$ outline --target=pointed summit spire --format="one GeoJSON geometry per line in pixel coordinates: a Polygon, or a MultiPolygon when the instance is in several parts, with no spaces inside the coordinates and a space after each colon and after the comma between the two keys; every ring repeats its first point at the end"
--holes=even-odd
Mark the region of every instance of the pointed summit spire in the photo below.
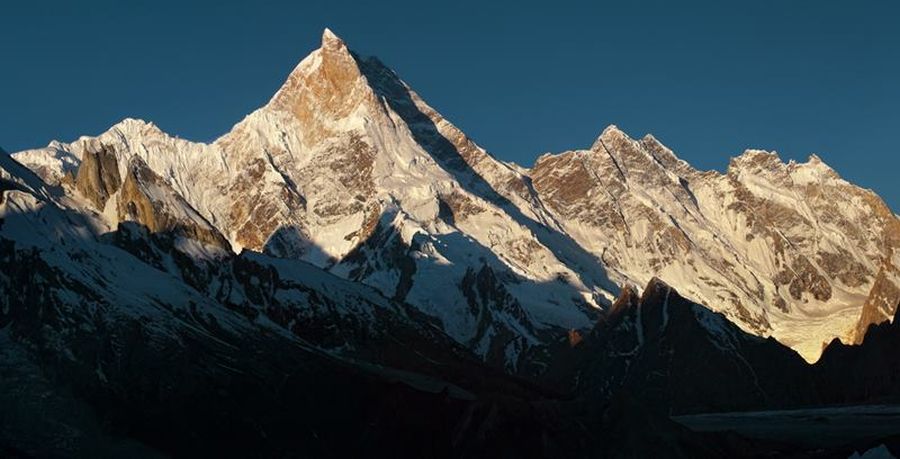
{"type": "Polygon", "coordinates": [[[601,136],[606,135],[610,135],[614,133],[623,133],[623,132],[618,126],[614,124],[610,124],[602,131],[601,136]]]}
{"type": "Polygon", "coordinates": [[[332,32],[329,28],[325,28],[322,35],[321,42],[321,48],[327,50],[335,50],[346,49],[346,45],[344,41],[332,32]]]}
{"type": "Polygon", "coordinates": [[[614,124],[611,124],[606,127],[595,141],[591,148],[594,151],[601,149],[604,143],[611,143],[621,139],[631,139],[625,133],[614,124]]]}
{"type": "Polygon", "coordinates": [[[362,76],[359,61],[342,39],[327,28],[322,33],[321,46],[303,59],[288,76],[285,82],[268,103],[266,108],[277,111],[290,113],[300,121],[306,132],[302,138],[311,145],[329,135],[329,123],[348,116],[364,103],[377,101],[366,79],[362,76]]]}

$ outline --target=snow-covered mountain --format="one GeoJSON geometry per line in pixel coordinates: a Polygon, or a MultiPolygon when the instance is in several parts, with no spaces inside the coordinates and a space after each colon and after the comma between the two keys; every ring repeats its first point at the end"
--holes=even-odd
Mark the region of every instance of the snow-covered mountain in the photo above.
{"type": "MultiPolygon", "coordinates": [[[[654,276],[677,288],[686,297],[719,312],[753,334],[778,338],[812,361],[833,337],[851,337],[860,320],[873,322],[893,316],[889,300],[878,314],[865,314],[861,308],[875,285],[898,286],[896,277],[877,274],[896,270],[900,221],[873,192],[855,187],[813,155],[807,163],[782,163],[774,153],[750,150],[733,160],[726,173],[697,171],[650,135],[636,141],[614,126],[607,127],[590,149],[541,156],[530,170],[495,159],[427,104],[378,59],[356,56],[342,40],[326,29],[320,47],[300,62],[270,101],[210,145],[171,137],[152,124],[128,118],[101,135],[14,154],[47,183],[54,203],[89,219],[99,233],[116,231],[124,222],[136,222],[153,232],[173,233],[183,252],[213,258],[246,249],[282,258],[303,260],[347,280],[365,284],[396,304],[409,305],[478,356],[516,372],[526,363],[541,362],[531,353],[572,329],[588,329],[625,287],[644,285],[654,276]]],[[[276,271],[293,269],[291,262],[272,262],[276,271]]]]}
{"type": "Polygon", "coordinates": [[[600,256],[610,271],[619,272],[639,286],[655,276],[678,288],[685,296],[722,313],[751,333],[775,337],[813,361],[832,337],[849,335],[860,317],[860,309],[879,272],[897,264],[896,249],[900,244],[900,221],[876,194],[846,182],[813,154],[806,163],[783,163],[776,154],[752,149],[732,160],[726,173],[696,171],[650,135],[636,142],[614,127],[608,127],[589,150],[542,156],[529,174],[544,203],[563,224],[564,230],[591,252],[600,256]]]}
{"type": "MultiPolygon", "coordinates": [[[[815,368],[773,339],[756,338],[654,278],[641,296],[629,286],[593,328],[554,345],[545,374],[558,377],[554,385],[539,377],[526,382],[493,369],[441,331],[438,322],[408,304],[389,299],[373,288],[336,276],[308,263],[247,250],[238,255],[222,246],[222,238],[137,156],[117,180],[109,157],[84,158],[72,184],[50,185],[7,155],[0,155],[0,402],[0,451],[11,457],[160,457],[189,455],[343,457],[385,452],[393,457],[481,457],[511,454],[520,457],[582,457],[641,456],[708,457],[772,456],[799,451],[795,446],[745,441],[733,435],[696,434],[672,422],[664,415],[709,409],[780,408],[817,403],[881,400],[897,396],[897,322],[871,328],[862,346],[831,345],[815,368]],[[91,209],[94,200],[68,194],[80,188],[89,196],[115,198],[115,206],[104,203],[104,214],[91,209]],[[106,225],[113,219],[122,219],[113,230],[106,225]]],[[[466,291],[504,305],[494,272],[484,268],[465,277],[466,291]]],[[[842,445],[834,454],[848,455],[842,445]]]]}
{"type": "MultiPolygon", "coordinates": [[[[219,236],[201,242],[195,230],[208,228],[171,189],[136,156],[117,181],[110,158],[84,156],[75,184],[50,185],[6,154],[0,154],[0,407],[0,450],[4,457],[162,457],[192,455],[287,457],[355,457],[374,453],[394,457],[482,457],[503,454],[546,457],[603,456],[628,450],[631,455],[657,455],[677,447],[684,458],[697,449],[728,456],[737,449],[723,440],[693,433],[662,417],[649,415],[635,402],[601,416],[590,416],[584,405],[556,399],[555,393],[487,366],[440,330],[431,318],[360,283],[341,279],[303,261],[274,258],[249,250],[237,255],[219,246],[219,236]],[[68,197],[69,191],[78,189],[109,192],[104,214],[81,206],[97,204],[85,196],[68,197]],[[634,431],[626,443],[614,429],[634,431]],[[113,230],[106,225],[111,218],[123,218],[113,230]]],[[[484,270],[474,275],[472,290],[482,295],[492,279],[484,270]]]]}

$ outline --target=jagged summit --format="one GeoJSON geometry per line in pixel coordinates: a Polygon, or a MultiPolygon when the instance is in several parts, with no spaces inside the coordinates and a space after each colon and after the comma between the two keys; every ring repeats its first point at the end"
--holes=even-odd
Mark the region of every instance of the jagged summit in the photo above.
{"type": "Polygon", "coordinates": [[[128,117],[110,127],[106,132],[107,135],[132,136],[136,135],[147,136],[169,137],[169,135],[159,128],[155,123],[138,118],[134,118],[128,117]]]}
{"type": "Polygon", "coordinates": [[[731,158],[727,170],[728,173],[739,173],[746,171],[752,174],[756,174],[768,171],[777,171],[786,166],[776,151],[770,151],[759,149],[746,149],[741,155],[731,158]]]}
{"type": "Polygon", "coordinates": [[[344,115],[362,96],[361,74],[355,58],[351,53],[344,42],[326,28],[322,36],[321,47],[302,60],[290,74],[286,81],[273,97],[268,106],[274,109],[289,111],[302,120],[308,121],[320,116],[336,115],[344,115]]]}
{"type": "Polygon", "coordinates": [[[623,132],[617,125],[613,124],[609,124],[601,133],[601,138],[603,135],[620,134],[624,134],[624,130],[623,132]]]}
{"type": "Polygon", "coordinates": [[[727,173],[738,176],[745,175],[773,174],[780,177],[784,181],[795,182],[799,184],[831,179],[840,179],[839,175],[816,154],[811,154],[806,162],[798,162],[792,159],[786,162],[783,161],[777,152],[754,149],[748,149],[741,155],[731,159],[728,168],[727,173]]]}
{"type": "Polygon", "coordinates": [[[781,162],[781,158],[777,151],[772,151],[761,149],[750,148],[744,150],[741,155],[738,156],[734,159],[740,162],[770,162],[774,161],[781,162]]]}
{"type": "Polygon", "coordinates": [[[135,129],[148,129],[159,132],[163,132],[154,122],[145,120],[138,118],[127,117],[122,120],[111,127],[110,129],[116,129],[116,128],[124,130],[135,129]]]}
{"type": "Polygon", "coordinates": [[[331,49],[346,48],[346,43],[331,30],[328,27],[323,30],[321,41],[321,47],[327,49],[331,49]]]}
{"type": "Polygon", "coordinates": [[[838,173],[820,157],[816,154],[810,154],[806,162],[803,166],[817,170],[820,172],[833,177],[838,177],[838,173]]]}
{"type": "Polygon", "coordinates": [[[641,140],[647,142],[652,142],[657,143],[661,145],[661,142],[652,134],[647,132],[641,140]]]}
{"type": "Polygon", "coordinates": [[[610,124],[604,129],[592,145],[591,150],[599,151],[603,149],[605,144],[614,141],[621,139],[631,139],[627,134],[614,124],[610,124]]]}

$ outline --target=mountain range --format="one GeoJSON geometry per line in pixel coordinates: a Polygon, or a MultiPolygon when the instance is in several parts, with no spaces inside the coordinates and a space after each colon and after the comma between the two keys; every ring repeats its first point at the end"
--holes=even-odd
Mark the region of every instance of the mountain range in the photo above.
{"type": "Polygon", "coordinates": [[[784,162],[774,153],[750,149],[732,160],[726,172],[696,170],[650,134],[636,140],[611,125],[587,148],[540,156],[531,168],[496,159],[437,112],[377,58],[359,56],[327,28],[320,47],[300,62],[271,100],[210,144],[171,137],[152,123],[128,118],[98,136],[0,156],[0,335],[5,366],[1,445],[21,455],[233,453],[251,448],[261,455],[290,455],[294,442],[312,456],[360,453],[371,447],[390,448],[399,455],[476,456],[503,449],[522,432],[539,435],[517,451],[553,457],[620,446],[646,454],[670,451],[671,444],[618,444],[603,435],[585,441],[582,429],[612,429],[608,422],[655,424],[688,456],[772,451],[769,444],[736,445],[733,437],[700,437],[663,417],[673,413],[782,408],[896,397],[896,358],[888,350],[897,333],[891,324],[900,302],[900,220],[875,193],[847,182],[814,154],[806,163],[784,162]],[[435,413],[426,423],[391,415],[398,411],[435,413]],[[346,430],[362,440],[343,444],[340,423],[362,412],[346,430]],[[197,442],[225,435],[228,439],[206,450],[197,442]],[[436,438],[402,442],[398,438],[411,432],[436,438]],[[299,406],[316,415],[295,417],[299,406]],[[616,413],[616,422],[595,413],[616,413]]]}

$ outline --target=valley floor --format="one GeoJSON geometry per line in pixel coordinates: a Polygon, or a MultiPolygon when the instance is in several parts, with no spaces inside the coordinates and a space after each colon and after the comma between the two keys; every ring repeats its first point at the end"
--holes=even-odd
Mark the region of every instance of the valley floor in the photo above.
{"type": "Polygon", "coordinates": [[[845,446],[867,449],[878,446],[888,438],[900,436],[900,405],[859,405],[835,407],[789,410],[698,414],[673,417],[673,420],[699,432],[718,432],[733,431],[748,438],[791,444],[806,449],[830,449],[845,446]]]}

